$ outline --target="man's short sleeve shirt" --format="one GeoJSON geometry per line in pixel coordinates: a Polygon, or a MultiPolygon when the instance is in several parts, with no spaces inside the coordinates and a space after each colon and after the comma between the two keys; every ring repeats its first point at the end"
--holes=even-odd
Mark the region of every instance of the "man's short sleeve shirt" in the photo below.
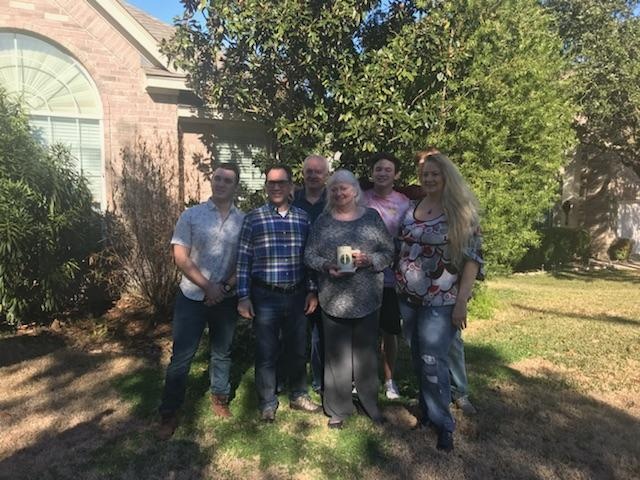
{"type": "MultiPolygon", "coordinates": [[[[227,280],[233,273],[235,269],[237,256],[238,240],[244,218],[244,214],[233,205],[227,217],[223,219],[215,204],[210,198],[208,201],[192,207],[184,211],[177,222],[171,242],[172,245],[181,245],[190,249],[190,257],[205,278],[218,282],[227,280]]],[[[199,301],[204,300],[204,291],[183,275],[180,284],[181,291],[189,299],[199,301]]]]}

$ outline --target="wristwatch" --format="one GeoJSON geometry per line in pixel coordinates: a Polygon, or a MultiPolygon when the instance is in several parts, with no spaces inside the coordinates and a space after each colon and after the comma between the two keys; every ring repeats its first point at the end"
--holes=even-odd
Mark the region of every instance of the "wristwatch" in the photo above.
{"type": "Polygon", "coordinates": [[[225,282],[221,282],[223,292],[226,294],[228,294],[232,292],[233,288],[229,284],[225,282]]]}

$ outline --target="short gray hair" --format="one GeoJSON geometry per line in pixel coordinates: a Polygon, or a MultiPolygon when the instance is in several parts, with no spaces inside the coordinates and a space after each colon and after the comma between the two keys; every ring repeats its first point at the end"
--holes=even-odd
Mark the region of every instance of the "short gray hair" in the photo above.
{"type": "Polygon", "coordinates": [[[325,209],[327,211],[332,211],[334,207],[331,193],[331,189],[335,184],[344,183],[351,185],[354,189],[356,193],[355,202],[357,206],[363,206],[364,204],[363,193],[358,180],[351,171],[344,169],[339,169],[333,173],[327,182],[326,188],[327,190],[327,199],[325,209]]]}
{"type": "Polygon", "coordinates": [[[325,157],[321,155],[317,154],[310,154],[304,159],[303,164],[303,169],[307,164],[309,160],[316,159],[321,160],[324,164],[326,169],[326,173],[330,171],[330,164],[329,160],[325,157]]]}

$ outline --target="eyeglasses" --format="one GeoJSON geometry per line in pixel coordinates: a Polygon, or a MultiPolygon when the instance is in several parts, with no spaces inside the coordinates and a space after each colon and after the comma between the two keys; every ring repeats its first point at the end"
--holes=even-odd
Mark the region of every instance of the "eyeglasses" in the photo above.
{"type": "Polygon", "coordinates": [[[266,184],[267,188],[276,188],[276,187],[280,188],[284,188],[290,184],[290,180],[277,180],[279,181],[269,180],[271,181],[266,181],[266,184]]]}

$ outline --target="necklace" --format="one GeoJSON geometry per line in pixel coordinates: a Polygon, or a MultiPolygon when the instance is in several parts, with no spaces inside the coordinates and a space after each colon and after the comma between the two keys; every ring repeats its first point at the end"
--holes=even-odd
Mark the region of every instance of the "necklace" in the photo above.
{"type": "MultiPolygon", "coordinates": [[[[431,215],[435,207],[435,205],[430,207],[427,207],[425,204],[425,208],[427,208],[426,213],[426,215],[431,215]]],[[[423,197],[422,201],[426,200],[423,197]]]]}

